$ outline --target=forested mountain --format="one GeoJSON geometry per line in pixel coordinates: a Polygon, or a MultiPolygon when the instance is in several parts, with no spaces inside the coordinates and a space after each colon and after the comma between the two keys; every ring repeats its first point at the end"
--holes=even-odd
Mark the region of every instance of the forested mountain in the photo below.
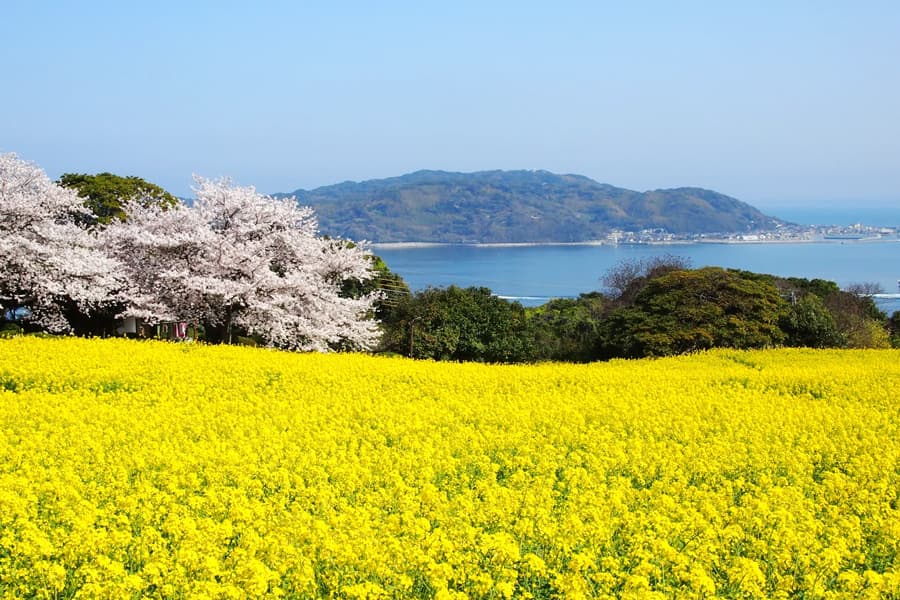
{"type": "Polygon", "coordinates": [[[648,229],[664,229],[672,233],[730,233],[773,229],[781,221],[767,216],[748,204],[716,192],[699,188],[681,188],[638,192],[600,183],[583,176],[554,174],[546,171],[496,171],[468,173],[421,171],[397,177],[359,182],[349,182],[279,195],[295,195],[300,203],[315,208],[322,234],[381,242],[505,243],[510,242],[577,242],[601,239],[614,229],[633,231],[648,229]]]}

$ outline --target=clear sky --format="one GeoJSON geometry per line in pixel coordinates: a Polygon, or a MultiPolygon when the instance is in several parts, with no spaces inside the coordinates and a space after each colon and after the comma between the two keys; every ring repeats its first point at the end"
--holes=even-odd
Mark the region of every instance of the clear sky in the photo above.
{"type": "Polygon", "coordinates": [[[110,172],[144,177],[179,195],[190,196],[191,174],[228,177],[270,193],[423,170],[539,169],[582,174],[607,183],[639,190],[690,185],[714,189],[765,208],[843,202],[900,205],[900,1],[624,2],[350,2],[238,1],[70,2],[5,2],[0,19],[3,71],[0,81],[0,151],[13,151],[43,167],[52,178],[64,172],[110,172]]]}

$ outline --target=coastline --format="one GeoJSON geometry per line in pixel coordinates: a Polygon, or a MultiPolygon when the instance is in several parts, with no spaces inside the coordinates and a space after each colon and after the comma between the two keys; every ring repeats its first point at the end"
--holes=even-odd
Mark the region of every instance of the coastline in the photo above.
{"type": "Polygon", "coordinates": [[[718,244],[727,245],[799,244],[859,244],[882,243],[900,243],[900,238],[825,239],[820,237],[808,239],[780,239],[758,240],[722,239],[683,240],[664,240],[640,242],[620,242],[616,243],[606,240],[598,240],[578,242],[504,242],[488,243],[466,242],[369,242],[368,247],[394,250],[460,246],[467,247],[500,248],[535,247],[561,247],[607,246],[611,247],[622,246],[665,246],[710,245],[718,244]]]}
{"type": "Polygon", "coordinates": [[[374,242],[368,244],[374,248],[396,249],[461,246],[470,247],[534,247],[557,246],[613,246],[617,245],[608,241],[600,240],[595,241],[573,242],[492,242],[485,243],[473,242],[374,242]]]}

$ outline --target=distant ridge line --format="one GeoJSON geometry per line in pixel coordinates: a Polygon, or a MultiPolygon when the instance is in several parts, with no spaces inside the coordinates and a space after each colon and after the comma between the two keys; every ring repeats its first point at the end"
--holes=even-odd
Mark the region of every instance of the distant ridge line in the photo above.
{"type": "Polygon", "coordinates": [[[770,231],[786,225],[783,221],[766,215],[750,205],[715,191],[696,187],[683,187],[639,192],[602,183],[578,174],[555,174],[546,170],[482,171],[468,173],[433,170],[420,170],[405,175],[359,182],[350,181],[276,196],[295,196],[299,203],[315,208],[322,234],[381,243],[411,242],[430,243],[581,243],[605,239],[613,231],[663,230],[677,234],[744,233],[770,231]]]}

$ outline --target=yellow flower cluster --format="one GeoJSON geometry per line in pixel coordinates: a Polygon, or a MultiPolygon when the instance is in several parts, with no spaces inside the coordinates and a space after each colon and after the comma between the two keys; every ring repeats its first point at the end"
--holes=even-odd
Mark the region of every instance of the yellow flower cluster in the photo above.
{"type": "Polygon", "coordinates": [[[421,362],[356,355],[303,355],[258,349],[108,340],[14,338],[0,341],[0,596],[7,598],[534,598],[883,598],[900,597],[900,354],[896,351],[719,351],[678,358],[585,365],[494,366],[421,362]]]}

